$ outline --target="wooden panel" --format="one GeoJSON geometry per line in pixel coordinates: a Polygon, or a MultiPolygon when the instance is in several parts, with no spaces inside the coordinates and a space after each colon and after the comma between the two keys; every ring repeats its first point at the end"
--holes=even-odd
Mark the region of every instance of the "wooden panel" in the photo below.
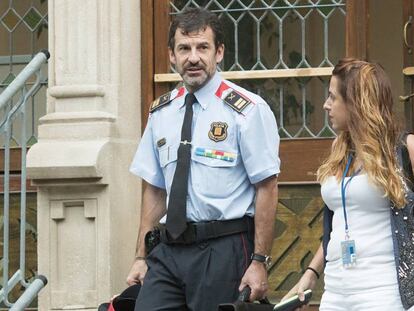
{"type": "MultiPolygon", "coordinates": [[[[170,65],[168,53],[168,31],[171,18],[169,14],[170,12],[170,7],[169,0],[154,0],[154,44],[155,74],[166,73],[170,71],[170,65]]],[[[162,84],[155,84],[155,98],[169,91],[169,86],[162,84]]]]}
{"type": "MultiPolygon", "coordinates": [[[[13,172],[20,172],[21,170],[21,148],[13,148],[11,149],[10,150],[10,171],[13,172]]],[[[0,172],[4,174],[4,158],[5,154],[4,153],[4,149],[0,149],[0,172]]]]}
{"type": "MultiPolygon", "coordinates": [[[[300,278],[316,252],[320,244],[320,239],[322,236],[323,204],[320,194],[320,185],[292,185],[292,186],[279,186],[279,202],[276,215],[275,228],[275,234],[272,251],[273,264],[269,270],[269,281],[270,287],[269,296],[275,301],[280,300],[297,282],[300,278]]],[[[323,278],[318,280],[313,292],[312,301],[317,302],[319,301],[323,291],[323,278]]]]}
{"type": "Polygon", "coordinates": [[[333,139],[294,139],[292,140],[282,140],[280,146],[281,169],[281,173],[279,177],[279,181],[281,184],[286,183],[292,183],[296,184],[307,183],[316,183],[316,172],[321,163],[328,156],[333,139]]]}
{"type": "Polygon", "coordinates": [[[142,117],[141,115],[142,130],[146,126],[150,104],[155,98],[169,91],[169,86],[154,84],[154,73],[164,73],[169,72],[168,41],[168,31],[170,20],[169,0],[150,0],[141,2],[141,24],[142,32],[141,41],[142,39],[141,76],[142,102],[141,107],[142,117]]]}
{"type": "Polygon", "coordinates": [[[141,109],[141,116],[142,131],[145,128],[149,111],[149,105],[154,99],[154,85],[153,81],[154,71],[154,22],[153,1],[141,1],[141,95],[141,102],[142,100],[141,109]]]}
{"type": "MultiPolygon", "coordinates": [[[[333,67],[325,67],[323,68],[307,68],[287,69],[265,70],[237,71],[229,71],[221,72],[221,76],[225,79],[232,80],[255,79],[281,78],[298,77],[307,77],[330,76],[332,73],[333,67]]],[[[183,81],[179,74],[175,73],[163,73],[161,74],[155,74],[154,79],[155,83],[164,82],[176,82],[183,81]]]]}
{"type": "Polygon", "coordinates": [[[361,59],[368,59],[368,0],[347,0],[346,3],[346,57],[355,57],[361,59]]]}

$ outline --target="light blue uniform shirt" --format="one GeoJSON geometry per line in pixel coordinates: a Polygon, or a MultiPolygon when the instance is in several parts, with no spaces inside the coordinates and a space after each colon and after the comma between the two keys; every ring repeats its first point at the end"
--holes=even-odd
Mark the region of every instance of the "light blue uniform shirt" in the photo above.
{"type": "MultiPolygon", "coordinates": [[[[210,81],[201,89],[194,93],[197,101],[193,106],[194,111],[192,129],[192,152],[188,186],[187,209],[187,220],[198,222],[203,221],[236,219],[248,215],[254,215],[255,195],[255,184],[280,172],[280,162],[278,154],[280,140],[274,115],[265,101],[260,97],[228,81],[223,80],[217,72],[210,81]],[[222,100],[232,89],[249,99],[252,103],[240,112],[235,111],[222,100]],[[224,135],[216,142],[209,136],[213,121],[228,125],[224,135]],[[221,151],[232,155],[230,161],[201,155],[203,150],[221,151]],[[218,89],[224,90],[224,96],[219,97],[218,89]]],[[[181,131],[185,110],[184,101],[187,91],[183,88],[180,92],[173,90],[171,102],[150,114],[146,128],[130,168],[131,172],[141,177],[151,185],[165,189],[167,193],[167,205],[177,161],[177,151],[180,143],[181,131]]],[[[160,221],[165,224],[166,215],[160,221]]]]}

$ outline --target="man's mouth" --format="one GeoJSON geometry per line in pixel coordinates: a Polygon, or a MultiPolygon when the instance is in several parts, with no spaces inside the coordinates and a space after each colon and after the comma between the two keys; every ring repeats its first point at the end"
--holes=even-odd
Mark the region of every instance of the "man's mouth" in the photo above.
{"type": "Polygon", "coordinates": [[[186,69],[186,72],[190,74],[198,74],[202,72],[203,70],[203,68],[199,67],[190,67],[186,69]]]}

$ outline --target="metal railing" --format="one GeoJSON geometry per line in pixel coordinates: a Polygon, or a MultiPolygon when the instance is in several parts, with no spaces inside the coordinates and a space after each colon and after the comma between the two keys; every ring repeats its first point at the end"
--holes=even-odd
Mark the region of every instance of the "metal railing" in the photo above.
{"type": "Polygon", "coordinates": [[[41,66],[46,63],[50,55],[47,50],[43,50],[36,55],[30,62],[0,95],[0,111],[6,111],[0,122],[0,134],[4,140],[4,185],[3,206],[4,210],[3,217],[3,283],[0,292],[0,302],[14,310],[22,310],[29,305],[39,292],[47,283],[47,279],[43,276],[39,276],[31,282],[26,281],[25,275],[26,255],[26,156],[27,145],[26,120],[27,117],[25,107],[28,100],[41,86],[42,81],[41,66]],[[9,278],[10,210],[10,141],[12,138],[12,125],[19,117],[21,126],[21,170],[20,213],[20,248],[19,269],[9,278]],[[19,283],[25,288],[25,291],[15,303],[10,302],[8,297],[12,289],[19,283]],[[30,89],[27,89],[27,83],[32,76],[36,77],[35,82],[31,84],[30,89]],[[20,97],[15,105],[13,105],[13,98],[20,93],[20,97]]]}

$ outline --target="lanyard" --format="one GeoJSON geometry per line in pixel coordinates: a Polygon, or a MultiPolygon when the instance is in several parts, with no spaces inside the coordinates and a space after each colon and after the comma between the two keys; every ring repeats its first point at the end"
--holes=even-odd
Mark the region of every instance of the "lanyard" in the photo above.
{"type": "Polygon", "coordinates": [[[341,183],[341,190],[342,204],[344,217],[345,223],[345,237],[347,241],[349,238],[349,227],[347,219],[346,204],[346,193],[345,195],[346,188],[352,179],[359,173],[361,169],[359,169],[352,174],[346,183],[345,182],[345,178],[349,170],[350,166],[352,162],[352,155],[349,155],[349,157],[346,166],[345,171],[344,171],[341,183]]]}

